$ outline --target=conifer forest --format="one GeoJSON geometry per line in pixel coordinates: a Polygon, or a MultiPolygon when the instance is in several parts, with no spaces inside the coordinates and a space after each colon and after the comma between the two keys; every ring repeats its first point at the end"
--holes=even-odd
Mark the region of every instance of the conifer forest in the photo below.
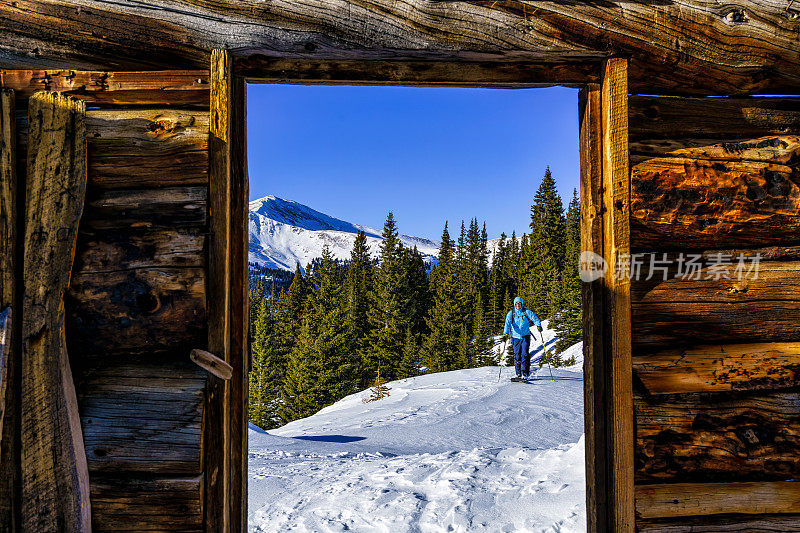
{"type": "MultiPolygon", "coordinates": [[[[386,382],[427,373],[498,364],[494,339],[503,333],[504,323],[515,296],[522,296],[526,306],[558,332],[558,342],[538,363],[558,366],[573,361],[561,361],[560,352],[581,340],[581,284],[577,273],[580,250],[580,204],[575,190],[566,210],[548,167],[530,208],[530,231],[521,235],[503,233],[491,254],[485,226],[475,218],[455,229],[444,224],[437,263],[427,266],[418,250],[404,247],[398,239],[398,226],[391,211],[385,220],[379,257],[371,260],[363,231],[356,238],[348,261],[336,261],[327,249],[309,265],[297,266],[289,285],[257,268],[250,270],[250,320],[252,360],[249,413],[250,421],[267,430],[310,415],[349,394],[372,387],[379,398],[386,382]]],[[[540,344],[532,338],[532,347],[540,344]]]]}

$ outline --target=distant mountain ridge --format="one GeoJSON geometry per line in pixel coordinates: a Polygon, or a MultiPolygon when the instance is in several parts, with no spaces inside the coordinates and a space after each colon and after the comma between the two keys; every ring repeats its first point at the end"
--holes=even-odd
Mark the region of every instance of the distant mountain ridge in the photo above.
{"type": "MultiPolygon", "coordinates": [[[[353,243],[358,232],[365,232],[370,253],[373,258],[377,257],[382,240],[381,231],[334,218],[297,202],[272,196],[268,196],[249,202],[249,261],[266,267],[293,270],[298,261],[303,269],[309,262],[322,255],[323,247],[327,244],[336,259],[344,260],[349,259],[353,243]]],[[[435,260],[439,247],[439,243],[423,238],[401,235],[400,239],[404,247],[417,247],[427,261],[435,260]]]]}

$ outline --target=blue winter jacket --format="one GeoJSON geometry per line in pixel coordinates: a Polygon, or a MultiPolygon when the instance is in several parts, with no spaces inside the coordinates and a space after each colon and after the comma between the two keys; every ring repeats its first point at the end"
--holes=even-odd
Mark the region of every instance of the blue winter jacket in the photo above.
{"type": "Polygon", "coordinates": [[[514,300],[514,305],[518,302],[523,304],[522,309],[518,310],[514,307],[507,315],[505,323],[504,335],[511,333],[513,338],[521,338],[530,334],[530,328],[532,323],[538,326],[542,325],[539,319],[532,311],[524,308],[523,298],[517,296],[514,300]]]}

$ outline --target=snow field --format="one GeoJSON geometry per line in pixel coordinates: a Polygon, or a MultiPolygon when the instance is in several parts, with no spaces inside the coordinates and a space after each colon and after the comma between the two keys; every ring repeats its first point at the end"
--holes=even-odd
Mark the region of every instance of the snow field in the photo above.
{"type": "MultiPolygon", "coordinates": [[[[531,364],[537,379],[528,384],[508,382],[514,370],[496,366],[425,375],[389,383],[390,396],[377,402],[361,403],[368,391],[353,394],[307,418],[268,432],[250,426],[249,525],[251,531],[344,532],[578,532],[586,529],[584,464],[582,359],[580,342],[563,355],[577,354],[574,367],[553,370],[553,381],[547,368],[531,364]]],[[[548,349],[555,341],[554,332],[544,329],[548,349]]],[[[532,343],[531,351],[535,359],[541,351],[540,343],[532,343]]]]}

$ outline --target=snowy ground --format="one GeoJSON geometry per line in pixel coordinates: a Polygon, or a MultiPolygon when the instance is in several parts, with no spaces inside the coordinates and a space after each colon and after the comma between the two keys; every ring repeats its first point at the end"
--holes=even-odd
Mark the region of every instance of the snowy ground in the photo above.
{"type": "MultiPolygon", "coordinates": [[[[520,532],[569,532],[586,530],[585,501],[582,379],[579,344],[569,349],[580,360],[573,368],[554,370],[552,382],[547,367],[536,371],[537,379],[528,384],[508,382],[512,370],[495,366],[433,374],[390,383],[390,396],[377,402],[361,403],[367,392],[352,395],[310,417],[269,432],[250,426],[249,521],[250,531],[367,532],[511,531],[520,532]]],[[[544,332],[549,347],[554,340],[551,331],[544,332]]]]}

